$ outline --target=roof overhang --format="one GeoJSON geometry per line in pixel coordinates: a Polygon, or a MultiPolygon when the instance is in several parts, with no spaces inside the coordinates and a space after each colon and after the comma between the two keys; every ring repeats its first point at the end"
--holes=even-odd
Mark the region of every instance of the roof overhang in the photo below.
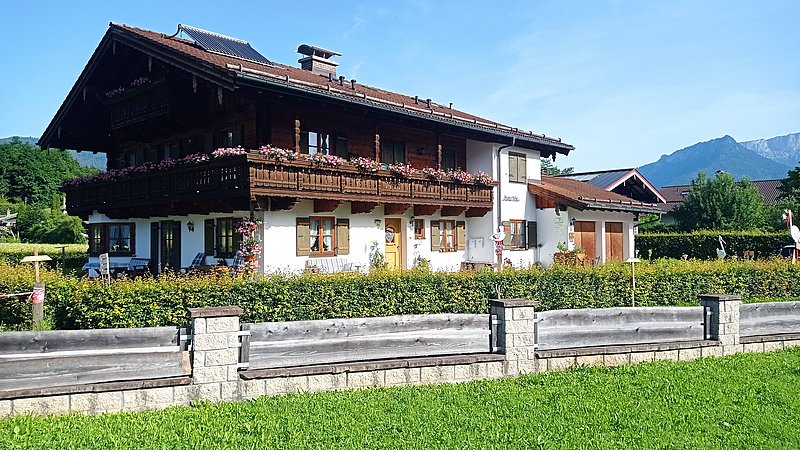
{"type": "Polygon", "coordinates": [[[632,201],[592,197],[574,196],[566,195],[547,188],[546,184],[532,183],[528,183],[528,189],[529,193],[548,199],[558,204],[574,208],[581,211],[589,210],[619,212],[623,212],[639,214],[657,214],[664,213],[655,205],[632,201]]]}

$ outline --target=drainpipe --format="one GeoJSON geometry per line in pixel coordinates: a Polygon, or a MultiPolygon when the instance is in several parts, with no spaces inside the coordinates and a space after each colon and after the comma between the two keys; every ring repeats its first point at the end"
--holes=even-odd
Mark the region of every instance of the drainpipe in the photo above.
{"type": "Polygon", "coordinates": [[[516,137],[512,137],[512,144],[500,146],[497,150],[497,162],[498,184],[498,190],[497,217],[497,224],[495,228],[492,232],[494,233],[498,227],[502,225],[501,213],[502,207],[502,197],[501,193],[502,179],[502,175],[501,173],[502,169],[501,165],[500,152],[504,149],[515,146],[516,142],[516,137]]]}

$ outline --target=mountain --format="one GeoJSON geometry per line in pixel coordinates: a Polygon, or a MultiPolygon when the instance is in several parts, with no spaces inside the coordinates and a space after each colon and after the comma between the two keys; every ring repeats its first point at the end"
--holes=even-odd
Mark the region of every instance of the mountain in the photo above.
{"type": "MultiPolygon", "coordinates": [[[[102,171],[106,169],[106,155],[103,153],[94,154],[90,152],[79,152],[72,150],[67,150],[78,163],[86,167],[95,167],[102,171]]],[[[35,137],[25,137],[13,136],[15,137],[0,138],[0,144],[12,142],[11,141],[16,138],[24,143],[28,143],[35,146],[39,139],[35,137]]]]}
{"type": "Polygon", "coordinates": [[[794,167],[800,164],[800,133],[794,133],[783,136],[780,136],[769,139],[759,139],[745,142],[741,142],[741,145],[763,156],[790,167],[794,167]]]}
{"type": "Polygon", "coordinates": [[[639,171],[652,183],[658,187],[673,185],[686,185],[696,178],[699,172],[704,171],[711,177],[718,171],[724,171],[729,173],[737,179],[744,177],[754,180],[785,178],[790,167],[768,158],[744,146],[736,141],[730,136],[726,136],[693,145],[677,151],[669,155],[664,155],[657,161],[640,167],[639,171]]]}

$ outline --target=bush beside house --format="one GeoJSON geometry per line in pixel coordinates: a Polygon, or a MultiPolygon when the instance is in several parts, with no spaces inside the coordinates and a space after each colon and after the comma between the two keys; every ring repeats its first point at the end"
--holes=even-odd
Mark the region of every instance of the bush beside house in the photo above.
{"type": "Polygon", "coordinates": [[[716,259],[720,235],[726,243],[725,248],[727,255],[742,258],[745,251],[754,251],[756,258],[765,258],[776,256],[784,245],[791,244],[792,240],[788,231],[776,232],[744,231],[740,232],[730,231],[697,231],[688,233],[638,234],[635,241],[636,249],[639,253],[639,257],[643,259],[671,258],[680,259],[686,254],[688,258],[703,259],[716,259]]]}

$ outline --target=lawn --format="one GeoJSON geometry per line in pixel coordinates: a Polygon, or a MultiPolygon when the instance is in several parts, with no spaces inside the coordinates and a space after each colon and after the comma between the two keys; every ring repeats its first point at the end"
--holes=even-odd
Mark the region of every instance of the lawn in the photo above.
{"type": "Polygon", "coordinates": [[[105,415],[93,417],[73,416],[46,418],[23,417],[0,421],[0,448],[366,448],[800,448],[800,348],[769,354],[745,354],[687,362],[660,362],[613,368],[581,368],[573,371],[443,386],[372,389],[361,391],[292,395],[231,404],[205,404],[194,407],[177,407],[162,411],[105,415]]]}

